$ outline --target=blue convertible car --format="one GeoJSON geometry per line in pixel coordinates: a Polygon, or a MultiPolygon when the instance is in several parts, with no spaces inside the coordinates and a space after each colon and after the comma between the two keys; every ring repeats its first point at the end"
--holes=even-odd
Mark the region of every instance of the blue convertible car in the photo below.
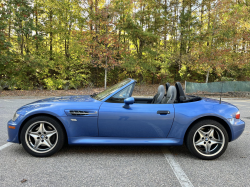
{"type": "Polygon", "coordinates": [[[60,150],[65,143],[72,145],[157,145],[169,146],[178,145],[185,143],[190,152],[197,157],[203,159],[215,159],[222,155],[225,151],[229,142],[238,138],[244,130],[245,124],[240,118],[240,113],[237,107],[228,103],[206,98],[202,98],[195,96],[186,96],[183,91],[181,84],[177,82],[174,86],[170,86],[167,82],[166,87],[160,85],[156,94],[153,98],[139,97],[131,97],[136,81],[132,79],[126,79],[98,94],[90,95],[57,97],[40,100],[29,104],[22,107],[17,110],[12,120],[8,121],[8,128],[9,142],[21,143],[26,151],[32,155],[40,157],[49,156],[60,150]]]}

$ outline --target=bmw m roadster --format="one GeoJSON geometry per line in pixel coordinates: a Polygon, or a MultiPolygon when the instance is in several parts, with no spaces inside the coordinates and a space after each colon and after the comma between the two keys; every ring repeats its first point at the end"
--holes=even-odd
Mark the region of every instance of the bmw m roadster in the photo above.
{"type": "Polygon", "coordinates": [[[49,98],[40,100],[26,105],[18,109],[11,120],[7,124],[9,137],[7,141],[22,144],[23,148],[29,153],[34,156],[41,157],[50,156],[59,151],[65,143],[72,145],[155,145],[169,146],[180,145],[185,143],[190,152],[196,157],[209,160],[217,158],[223,154],[227,147],[228,143],[238,138],[244,130],[246,124],[240,118],[240,113],[237,107],[231,104],[211,99],[185,95],[181,86],[178,82],[173,86],[167,83],[166,86],[160,85],[156,94],[153,98],[143,97],[131,97],[133,92],[136,81],[132,79],[126,79],[98,94],[78,96],[70,96],[49,98]]]}

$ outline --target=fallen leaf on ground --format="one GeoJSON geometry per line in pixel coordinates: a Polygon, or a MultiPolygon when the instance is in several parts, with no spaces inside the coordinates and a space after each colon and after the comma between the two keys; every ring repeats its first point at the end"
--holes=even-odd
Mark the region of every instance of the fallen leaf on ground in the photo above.
{"type": "Polygon", "coordinates": [[[21,179],[21,183],[23,183],[27,181],[27,179],[23,179],[22,181],[21,179]]]}

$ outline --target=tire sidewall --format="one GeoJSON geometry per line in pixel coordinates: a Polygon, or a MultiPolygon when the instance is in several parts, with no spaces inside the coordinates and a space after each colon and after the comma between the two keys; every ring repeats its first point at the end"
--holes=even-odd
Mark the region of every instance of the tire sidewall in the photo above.
{"type": "Polygon", "coordinates": [[[228,140],[229,140],[227,131],[226,130],[223,125],[222,126],[219,122],[212,120],[204,120],[197,122],[188,132],[185,143],[190,152],[195,156],[201,159],[208,160],[210,160],[215,159],[219,157],[224,153],[227,148],[228,144],[228,140]],[[225,140],[224,146],[221,151],[216,154],[217,155],[211,156],[205,156],[201,154],[197,151],[193,142],[193,139],[195,132],[201,127],[205,125],[211,125],[215,126],[221,130],[224,136],[225,140]]]}
{"type": "Polygon", "coordinates": [[[56,120],[50,117],[46,116],[37,116],[27,121],[24,125],[21,131],[20,135],[21,143],[25,150],[30,154],[37,157],[46,157],[50,156],[54,154],[60,150],[64,144],[65,137],[64,132],[59,122],[56,120]],[[33,124],[39,121],[43,121],[51,123],[56,129],[58,133],[58,140],[56,145],[49,151],[45,153],[39,153],[35,152],[31,149],[30,149],[25,140],[25,135],[28,128],[33,124]]]}

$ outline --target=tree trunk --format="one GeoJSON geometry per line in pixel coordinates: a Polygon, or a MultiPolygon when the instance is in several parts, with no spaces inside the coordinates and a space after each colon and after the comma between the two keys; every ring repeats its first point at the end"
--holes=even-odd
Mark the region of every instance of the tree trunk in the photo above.
{"type": "MultiPolygon", "coordinates": [[[[204,6],[203,0],[202,0],[201,7],[201,13],[200,17],[201,21],[200,30],[200,37],[202,33],[203,20],[204,6]]],[[[199,39],[199,47],[201,50],[201,39],[199,39]]],[[[199,60],[200,58],[200,53],[199,55],[199,60]]]]}
{"type": "MultiPolygon", "coordinates": [[[[104,85],[105,91],[107,87],[107,69],[108,57],[106,53],[105,67],[105,74],[104,85]]],[[[107,53],[107,44],[105,44],[105,47],[107,53]]],[[[107,27],[109,26],[106,26],[106,36],[107,34],[107,30],[108,28],[107,27]]]]}
{"type": "MultiPolygon", "coordinates": [[[[106,66],[105,68],[105,74],[104,85],[105,91],[107,87],[107,68],[106,66]]],[[[107,57],[106,58],[106,63],[105,63],[107,67],[107,57]]]]}
{"type": "Polygon", "coordinates": [[[37,3],[36,6],[36,50],[38,53],[38,16],[37,3]]]}
{"type": "Polygon", "coordinates": [[[28,40],[29,36],[30,35],[26,34],[26,54],[29,54],[30,51],[29,50],[28,40]]]}
{"type": "Polygon", "coordinates": [[[206,79],[206,83],[208,83],[209,76],[210,70],[210,68],[207,72],[206,79]]]}
{"type": "Polygon", "coordinates": [[[21,26],[20,26],[22,34],[21,35],[21,55],[23,55],[23,42],[24,44],[23,39],[23,33],[22,29],[23,31],[22,26],[22,22],[21,24],[20,22],[21,26]]]}
{"type": "Polygon", "coordinates": [[[184,10],[185,12],[185,1],[183,0],[182,3],[182,10],[181,15],[183,15],[183,17],[181,17],[180,18],[180,50],[179,48],[180,52],[180,56],[179,54],[180,59],[179,60],[181,64],[181,61],[182,55],[185,50],[185,47],[183,35],[184,21],[185,21],[184,18],[183,19],[185,13],[184,10]]]}
{"type": "Polygon", "coordinates": [[[188,42],[187,46],[186,53],[189,53],[191,48],[191,27],[192,13],[192,1],[189,1],[189,12],[190,16],[189,14],[188,25],[188,42]],[[191,21],[190,19],[191,17],[191,21]]]}
{"type": "MultiPolygon", "coordinates": [[[[210,25],[211,11],[211,5],[209,1],[208,9],[209,13],[208,14],[208,30],[210,36],[210,25]]],[[[209,45],[209,40],[208,38],[207,45],[208,47],[209,45]]]]}
{"type": "MultiPolygon", "coordinates": [[[[11,40],[10,36],[11,30],[11,19],[9,19],[9,23],[8,32],[8,37],[10,43],[11,40]]],[[[11,14],[10,11],[9,14],[11,14]]]]}
{"type": "Polygon", "coordinates": [[[53,38],[52,27],[52,12],[51,10],[49,14],[50,24],[50,60],[53,60],[52,54],[53,56],[53,52],[52,49],[53,51],[53,46],[52,41],[53,43],[53,39],[52,36],[53,38]]]}
{"type": "Polygon", "coordinates": [[[185,27],[185,24],[184,24],[186,20],[184,20],[185,10],[186,5],[185,4],[185,0],[183,0],[182,3],[182,10],[181,15],[183,15],[183,17],[180,17],[180,41],[179,56],[178,65],[179,70],[181,69],[182,59],[183,54],[185,54],[186,50],[186,41],[185,41],[186,39],[184,35],[185,31],[183,30],[187,28],[183,28],[185,27]]]}
{"type": "MultiPolygon", "coordinates": [[[[107,66],[108,62],[107,49],[107,44],[108,46],[107,42],[107,40],[105,44],[106,53],[105,68],[105,73],[104,86],[106,91],[107,85],[107,66]]],[[[107,23],[106,28],[106,36],[107,38],[108,30],[108,23],[107,23]]],[[[108,6],[110,5],[106,4],[107,5],[107,9],[106,10],[108,15],[108,6]]],[[[107,16],[106,20],[107,18],[107,22],[108,21],[109,18],[107,16]]]]}
{"type": "MultiPolygon", "coordinates": [[[[165,21],[164,28],[164,48],[166,51],[167,41],[167,25],[165,21]]],[[[164,3],[164,9],[165,15],[167,18],[167,0],[164,1],[165,5],[164,3]]]]}
{"type": "Polygon", "coordinates": [[[65,57],[68,58],[67,51],[67,39],[65,37],[65,57]]]}
{"type": "MultiPolygon", "coordinates": [[[[8,42],[11,43],[11,35],[10,37],[11,31],[11,19],[9,19],[8,24],[9,24],[8,27],[8,42]]],[[[10,10],[9,9],[9,14],[11,14],[10,10]]],[[[8,50],[9,51],[10,51],[9,47],[8,50]]]]}

